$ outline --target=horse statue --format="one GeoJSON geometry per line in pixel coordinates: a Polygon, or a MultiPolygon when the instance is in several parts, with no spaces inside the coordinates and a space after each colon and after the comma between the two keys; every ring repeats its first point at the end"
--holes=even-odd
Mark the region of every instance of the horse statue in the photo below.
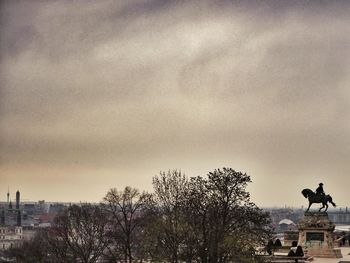
{"type": "Polygon", "coordinates": [[[322,203],[323,206],[319,209],[319,213],[323,208],[325,208],[324,212],[326,212],[328,208],[328,202],[332,204],[334,208],[336,205],[333,201],[331,196],[329,195],[316,195],[312,190],[308,189],[303,189],[302,192],[303,196],[309,200],[309,205],[306,211],[307,213],[313,203],[322,203]]]}

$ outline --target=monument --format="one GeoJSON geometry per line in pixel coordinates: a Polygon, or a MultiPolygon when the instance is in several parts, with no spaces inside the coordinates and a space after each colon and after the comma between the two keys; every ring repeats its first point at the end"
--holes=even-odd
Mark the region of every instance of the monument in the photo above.
{"type": "Polygon", "coordinates": [[[328,202],[335,206],[330,195],[325,195],[322,188],[323,184],[321,183],[319,187],[316,191],[316,193],[309,189],[304,189],[302,193],[306,199],[307,197],[309,201],[309,206],[305,213],[304,218],[298,223],[299,235],[298,244],[304,248],[307,255],[316,257],[333,258],[342,258],[341,250],[339,248],[335,248],[334,243],[333,234],[335,227],[334,223],[329,219],[327,212],[328,206],[328,202]],[[316,212],[309,212],[310,206],[314,203],[322,203],[323,206],[316,212]],[[321,210],[325,208],[322,212],[321,210]]]}

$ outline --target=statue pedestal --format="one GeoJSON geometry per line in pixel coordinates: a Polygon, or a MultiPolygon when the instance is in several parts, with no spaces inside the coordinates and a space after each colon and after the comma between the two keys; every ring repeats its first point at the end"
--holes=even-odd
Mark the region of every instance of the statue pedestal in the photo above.
{"type": "Polygon", "coordinates": [[[309,256],[328,258],[342,258],[341,252],[339,248],[334,248],[333,233],[335,226],[328,216],[327,212],[305,212],[305,217],[300,221],[298,225],[299,233],[299,237],[298,244],[305,248],[305,253],[309,256]]]}

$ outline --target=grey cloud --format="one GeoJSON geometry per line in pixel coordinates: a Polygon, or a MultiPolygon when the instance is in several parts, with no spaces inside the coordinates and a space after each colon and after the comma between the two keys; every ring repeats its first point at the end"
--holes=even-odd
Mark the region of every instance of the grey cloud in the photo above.
{"type": "Polygon", "coordinates": [[[115,173],[135,170],[125,167],[136,166],[145,172],[131,181],[147,184],[154,170],[176,166],[194,172],[214,168],[205,165],[237,164],[252,173],[257,182],[252,191],[266,202],[271,203],[272,197],[263,195],[259,189],[278,175],[287,180],[297,172],[296,182],[302,183],[302,177],[313,169],[319,174],[310,176],[310,181],[325,177],[332,172],[335,177],[348,180],[344,175],[350,171],[347,161],[350,151],[350,127],[347,121],[350,117],[349,90],[350,34],[348,13],[350,5],[342,1],[248,1],[136,1],[56,2],[29,1],[1,3],[1,88],[0,109],[1,165],[16,175],[18,166],[39,165],[50,177],[49,167],[54,166],[64,174],[71,173],[67,169],[76,163],[89,170],[89,181],[94,182],[93,171],[103,168],[115,173]]]}

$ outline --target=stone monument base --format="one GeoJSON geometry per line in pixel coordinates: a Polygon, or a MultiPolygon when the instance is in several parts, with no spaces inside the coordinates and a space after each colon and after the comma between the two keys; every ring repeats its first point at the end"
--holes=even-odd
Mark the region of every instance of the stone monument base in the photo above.
{"type": "Polygon", "coordinates": [[[323,248],[325,247],[320,248],[316,248],[312,247],[314,248],[308,248],[306,252],[307,255],[310,256],[322,258],[341,258],[343,257],[339,248],[323,248]]]}
{"type": "Polygon", "coordinates": [[[339,248],[334,248],[333,232],[335,228],[335,226],[328,216],[327,212],[305,212],[305,217],[300,221],[298,225],[299,233],[299,237],[298,244],[302,246],[305,250],[305,253],[309,256],[328,258],[342,258],[341,252],[339,248]]]}

